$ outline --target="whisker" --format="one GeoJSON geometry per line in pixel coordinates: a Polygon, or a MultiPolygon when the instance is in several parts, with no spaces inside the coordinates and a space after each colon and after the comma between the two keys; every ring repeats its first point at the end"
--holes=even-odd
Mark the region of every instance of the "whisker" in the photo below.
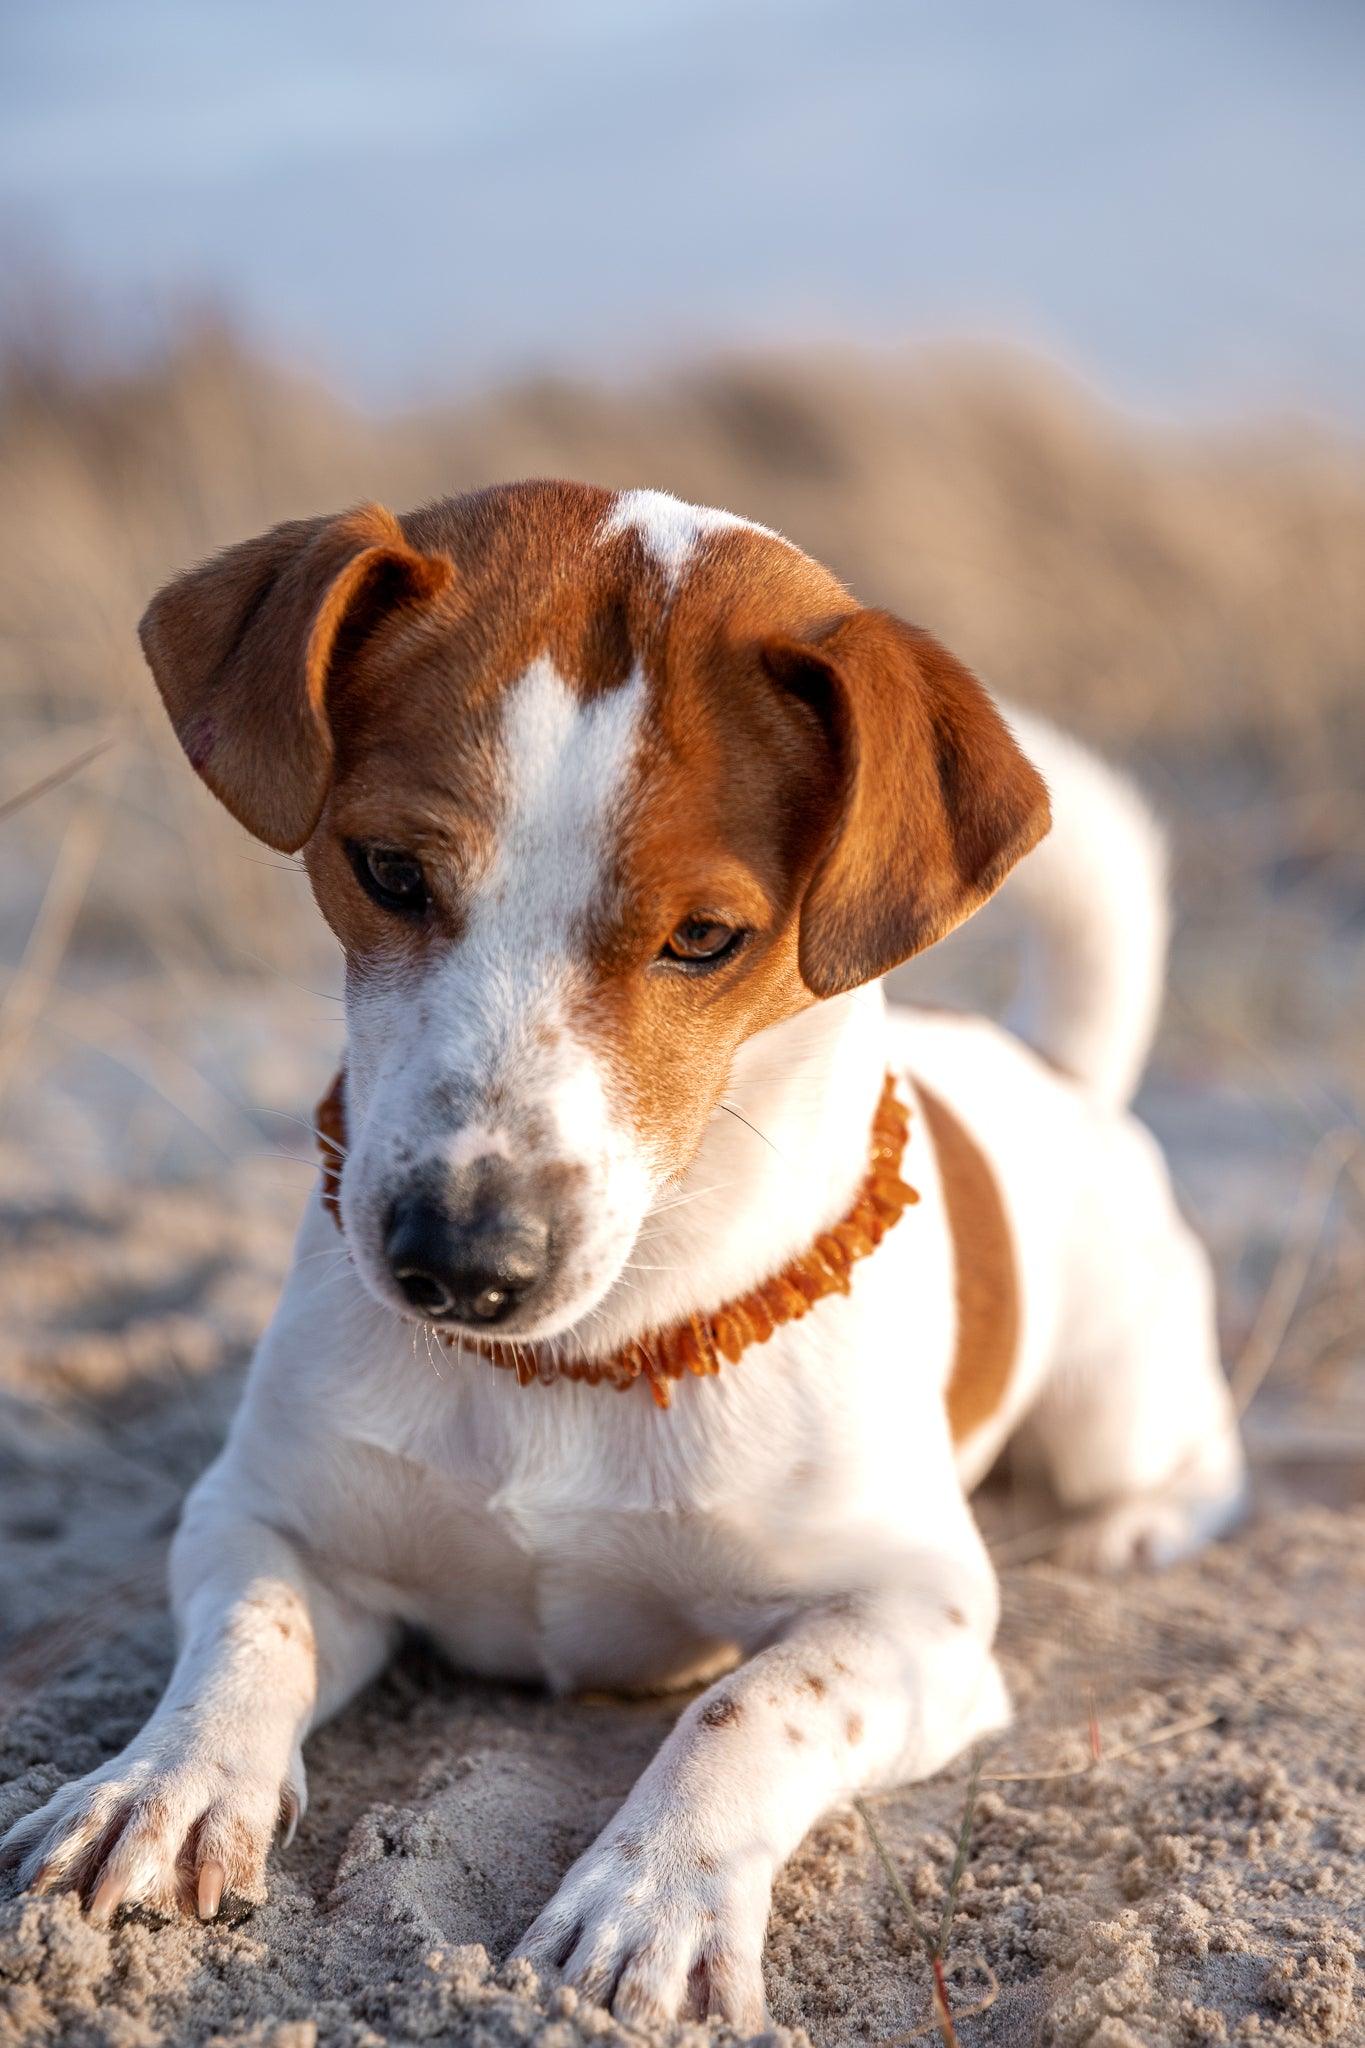
{"type": "Polygon", "coordinates": [[[726,1113],[734,1117],[764,1142],[780,1158],[784,1157],[779,1149],[768,1136],[754,1124],[737,1108],[723,1099],[718,1106],[726,1113]]]}
{"type": "Polygon", "coordinates": [[[658,1204],[648,1212],[646,1223],[668,1214],[696,1200],[727,1191],[737,1184],[732,1180],[704,1188],[681,1193],[658,1204]]]}
{"type": "Polygon", "coordinates": [[[317,1285],[315,1298],[320,1298],[330,1292],[334,1292],[340,1283],[353,1281],[354,1276],[348,1262],[347,1268],[325,1272],[317,1285]]]}
{"type": "MultiPolygon", "coordinates": [[[[423,1323],[420,1327],[425,1338],[429,1363],[436,1377],[443,1381],[445,1377],[436,1361],[436,1357],[433,1352],[433,1341],[432,1326],[428,1323],[423,1323]]],[[[436,1346],[437,1352],[442,1348],[438,1341],[436,1346]]]]}
{"type": "MultiPolygon", "coordinates": [[[[349,1146],[322,1132],[313,1121],[288,1110],[267,1107],[261,1112],[266,1115],[277,1117],[293,1122],[312,1136],[318,1144],[332,1154],[345,1158],[349,1153],[349,1146]]],[[[282,1158],[291,1156],[281,1153],[282,1158]]]]}

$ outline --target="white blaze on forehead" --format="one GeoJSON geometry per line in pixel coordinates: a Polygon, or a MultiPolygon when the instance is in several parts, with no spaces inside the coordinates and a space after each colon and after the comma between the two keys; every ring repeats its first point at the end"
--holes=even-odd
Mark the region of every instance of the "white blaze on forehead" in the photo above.
{"type": "Polygon", "coordinates": [[[471,904],[471,927],[495,914],[505,938],[512,924],[527,953],[538,945],[563,951],[577,918],[601,899],[606,855],[625,808],[639,737],[645,685],[641,675],[586,701],[569,688],[548,659],[538,659],[507,695],[501,734],[501,771],[504,795],[491,864],[471,904]]]}
{"type": "Polygon", "coordinates": [[[682,574],[703,539],[714,532],[743,529],[781,541],[783,537],[768,528],[723,510],[691,505],[667,493],[650,489],[633,489],[619,494],[600,531],[604,540],[633,529],[647,550],[666,572],[670,591],[676,588],[682,574]]]}
{"type": "Polygon", "coordinates": [[[400,987],[373,983],[348,989],[349,1073],[362,1083],[342,1197],[349,1239],[373,1293],[393,1301],[383,1236],[394,1197],[434,1165],[448,1175],[487,1157],[566,1162],[579,1169],[555,1211],[555,1230],[570,1250],[545,1309],[555,1328],[570,1326],[612,1283],[637,1233],[658,1173],[622,1105],[617,1077],[574,1020],[585,987],[584,928],[611,888],[613,846],[628,810],[647,688],[642,674],[585,702],[544,658],[535,661],[505,695],[499,747],[497,812],[490,855],[469,882],[463,932],[400,987]]]}

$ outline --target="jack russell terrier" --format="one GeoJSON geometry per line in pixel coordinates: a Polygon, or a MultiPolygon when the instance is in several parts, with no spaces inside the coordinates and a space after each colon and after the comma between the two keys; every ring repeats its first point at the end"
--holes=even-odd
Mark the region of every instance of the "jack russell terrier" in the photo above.
{"type": "Polygon", "coordinates": [[[303,859],[346,961],[346,1065],[322,1111],[327,1165],[225,1449],[188,1498],[170,1562],[180,1653],[162,1703],[128,1748],[9,1831],[22,1885],[75,1888],[98,1924],[126,1904],[215,1914],[226,1891],[258,1899],[271,1838],[304,1810],[303,1740],[380,1670],[404,1628],[421,1629],[466,1670],[560,1689],[701,1687],[617,1815],[565,1876],[518,1951],[635,2023],[714,2013],[751,2032],[765,2024],[761,1958],[774,1872],[832,1802],[931,1773],[1009,1715],[992,1645],[999,1596],[967,1494],[1021,1430],[1066,1507],[1085,1511],[1070,1556],[1100,1568],[1175,1558],[1225,1526],[1242,1494],[1242,1454],[1216,1347],[1208,1263],[1176,1212],[1157,1145],[1125,1111],[1155,1025],[1166,931],[1160,837],[1134,792],[1079,748],[1032,720],[1014,720],[1030,761],[976,679],[926,633],[856,602],[832,575],[769,529],[657,493],[533,481],[452,498],[400,519],[378,506],[281,526],[176,579],[153,600],[140,629],[152,672],[192,766],[250,833],[303,859]],[[1031,1049],[984,1020],[887,1009],[879,979],[973,913],[1048,830],[1050,781],[1058,826],[1014,885],[1040,919],[1044,990],[1031,1049]]]}

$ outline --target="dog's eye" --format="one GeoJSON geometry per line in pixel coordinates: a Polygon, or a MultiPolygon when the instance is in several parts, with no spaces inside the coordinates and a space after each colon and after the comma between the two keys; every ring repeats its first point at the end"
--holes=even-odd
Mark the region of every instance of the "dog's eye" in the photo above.
{"type": "Polygon", "coordinates": [[[684,920],[676,927],[662,948],[659,956],[661,960],[694,969],[709,968],[732,956],[742,944],[747,935],[745,931],[701,914],[684,920]]]}
{"type": "Polygon", "coordinates": [[[370,897],[384,908],[409,914],[418,914],[426,908],[429,899],[425,876],[421,864],[414,856],[395,849],[350,842],[346,848],[358,882],[370,897]]]}

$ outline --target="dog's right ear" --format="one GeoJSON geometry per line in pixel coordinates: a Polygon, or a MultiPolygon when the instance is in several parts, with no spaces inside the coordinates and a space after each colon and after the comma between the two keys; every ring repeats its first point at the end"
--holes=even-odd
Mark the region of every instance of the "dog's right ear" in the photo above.
{"type": "Polygon", "coordinates": [[[231,548],[162,588],[139,623],[141,643],[175,730],[193,767],[232,814],[254,835],[277,850],[294,852],[311,837],[326,798],[334,755],[327,692],[381,618],[401,608],[429,604],[450,585],[455,571],[447,556],[423,553],[409,544],[395,515],[379,505],[367,505],[337,517],[291,522],[231,548]]]}

